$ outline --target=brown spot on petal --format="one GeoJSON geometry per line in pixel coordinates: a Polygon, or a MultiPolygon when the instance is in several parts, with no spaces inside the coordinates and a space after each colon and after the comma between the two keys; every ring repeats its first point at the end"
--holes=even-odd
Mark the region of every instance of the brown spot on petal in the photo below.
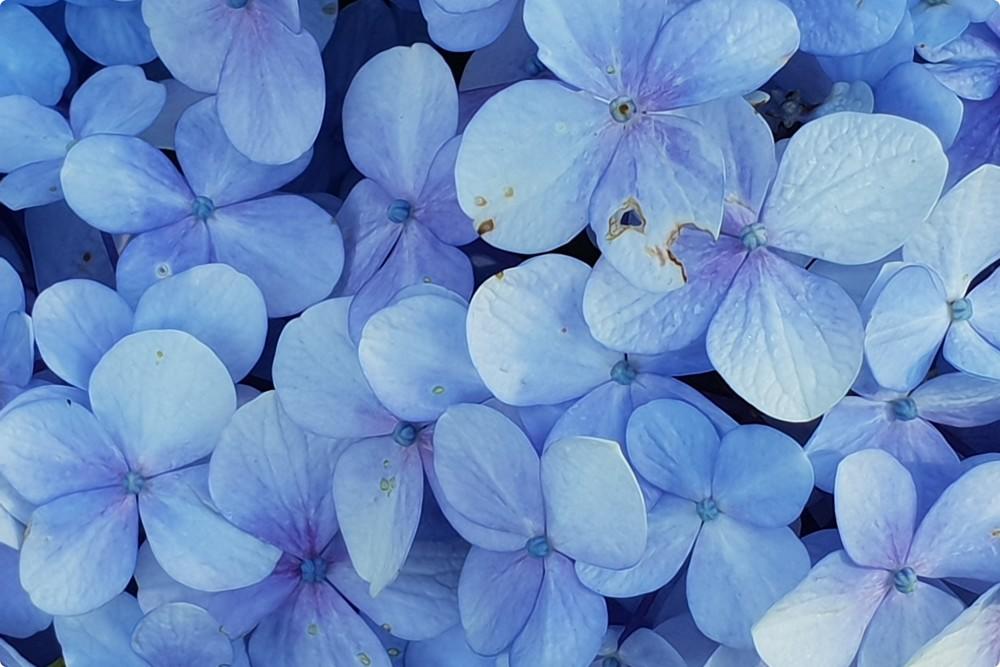
{"type": "Polygon", "coordinates": [[[474,199],[474,204],[479,207],[485,207],[488,203],[486,198],[482,196],[476,196],[474,199]]]}
{"type": "Polygon", "coordinates": [[[504,189],[504,196],[507,198],[513,198],[515,193],[513,187],[509,186],[504,189]]]}
{"type": "Polygon", "coordinates": [[[1000,538],[1000,529],[995,529],[991,531],[991,536],[994,538],[1000,538]]]}
{"type": "Polygon", "coordinates": [[[477,234],[481,236],[493,231],[495,228],[495,223],[493,219],[488,219],[479,224],[477,228],[477,234]]]}
{"type": "Polygon", "coordinates": [[[606,236],[606,240],[613,241],[627,231],[634,231],[644,235],[647,221],[639,203],[635,198],[629,197],[615,212],[609,219],[608,231],[606,236]],[[639,224],[633,222],[637,219],[639,224]]]}

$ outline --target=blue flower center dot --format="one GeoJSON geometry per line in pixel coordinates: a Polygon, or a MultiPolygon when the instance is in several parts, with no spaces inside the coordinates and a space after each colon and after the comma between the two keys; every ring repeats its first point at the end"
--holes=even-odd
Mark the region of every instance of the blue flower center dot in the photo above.
{"type": "Polygon", "coordinates": [[[915,589],[918,582],[918,577],[912,568],[908,567],[904,567],[895,573],[893,583],[897,591],[904,594],[911,594],[915,589]]]}
{"type": "Polygon", "coordinates": [[[300,572],[302,580],[308,583],[318,583],[324,580],[326,576],[328,564],[323,558],[316,558],[314,559],[306,560],[301,563],[300,572]]]}
{"type": "Polygon", "coordinates": [[[637,375],[636,369],[629,364],[627,360],[622,359],[613,366],[610,372],[610,378],[620,385],[630,385],[635,379],[637,375]]]}
{"type": "Polygon", "coordinates": [[[749,250],[754,250],[767,244],[767,236],[766,229],[762,223],[754,223],[744,228],[741,234],[740,239],[745,248],[749,250]]]}
{"type": "Polygon", "coordinates": [[[138,495],[143,490],[145,483],[145,478],[141,475],[131,470],[125,477],[123,481],[123,485],[127,493],[134,495],[138,495]]]}
{"type": "Polygon", "coordinates": [[[909,421],[918,417],[918,409],[914,399],[907,397],[894,400],[891,403],[894,415],[898,420],[905,421],[909,421]]]}
{"type": "Polygon", "coordinates": [[[402,223],[410,218],[412,211],[412,207],[409,202],[401,199],[395,199],[389,206],[387,210],[387,216],[389,220],[395,223],[402,223]]]}
{"type": "Polygon", "coordinates": [[[703,522],[713,521],[719,516],[720,512],[713,498],[706,498],[696,503],[696,512],[703,522]]]}
{"type": "Polygon", "coordinates": [[[634,116],[637,110],[636,104],[632,98],[624,96],[620,96],[612,100],[609,104],[610,114],[615,121],[621,123],[626,123],[634,116]]]}
{"type": "Polygon", "coordinates": [[[417,428],[413,424],[406,422],[398,422],[393,431],[392,436],[395,442],[402,447],[408,447],[414,444],[416,440],[418,432],[417,428]]]}
{"type": "Polygon", "coordinates": [[[950,303],[951,317],[953,321],[967,321],[972,317],[973,311],[972,302],[966,298],[960,298],[950,303]]]}
{"type": "Polygon", "coordinates": [[[551,547],[543,534],[530,539],[526,542],[525,549],[532,557],[539,558],[544,558],[550,555],[551,551],[551,547]]]}
{"type": "Polygon", "coordinates": [[[242,9],[248,4],[248,0],[226,0],[228,6],[234,9],[242,9]]]}
{"type": "Polygon", "coordinates": [[[210,198],[202,196],[197,196],[192,203],[191,209],[192,215],[203,222],[209,219],[214,212],[215,208],[214,202],[210,198]]]}

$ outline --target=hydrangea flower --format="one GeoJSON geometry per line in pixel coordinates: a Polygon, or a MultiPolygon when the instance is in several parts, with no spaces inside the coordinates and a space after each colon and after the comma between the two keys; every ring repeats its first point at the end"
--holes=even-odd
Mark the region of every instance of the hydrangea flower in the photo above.
{"type": "Polygon", "coordinates": [[[60,174],[66,154],[79,140],[97,134],[136,135],[145,130],[159,114],[165,102],[165,89],[161,84],[147,80],[142,70],[136,67],[119,66],[101,69],[80,86],[70,103],[69,122],[57,111],[46,108],[31,98],[17,95],[0,98],[0,171],[9,172],[0,183],[0,202],[14,210],[43,205],[63,199],[60,174]]]}
{"type": "Polygon", "coordinates": [[[791,11],[774,0],[702,0],[692,3],[626,3],[526,0],[524,14],[527,31],[539,46],[539,59],[566,84],[550,81],[522,81],[494,95],[468,124],[455,166],[459,203],[486,242],[509,251],[537,254],[567,243],[590,222],[597,244],[612,265],[637,287],[663,292],[685,284],[684,269],[671,255],[678,229],[688,224],[717,234],[722,218],[724,168],[719,150],[702,126],[674,112],[681,108],[749,92],[767,80],[796,50],[799,35],[791,11]]]}
{"type": "Polygon", "coordinates": [[[540,457],[522,430],[500,413],[484,405],[464,404],[449,408],[436,425],[434,467],[444,497],[460,519],[452,524],[473,546],[463,566],[458,589],[459,608],[469,644],[478,654],[495,655],[509,649],[510,667],[543,664],[557,666],[586,665],[599,650],[608,624],[605,600],[582,582],[574,570],[585,563],[613,569],[632,566],[645,549],[647,528],[641,490],[617,443],[593,438],[568,438],[550,444],[540,457]]]}
{"type": "Polygon", "coordinates": [[[0,96],[21,95],[30,97],[48,107],[58,103],[70,78],[70,64],[62,47],[45,26],[25,5],[51,4],[48,0],[34,1],[6,0],[0,7],[0,96]]]}
{"type": "Polygon", "coordinates": [[[93,369],[106,352],[121,339],[134,332],[155,329],[172,329],[187,332],[208,346],[225,365],[235,382],[247,375],[260,356],[267,332],[267,315],[263,296],[251,279],[226,265],[206,264],[165,278],[152,286],[142,296],[134,309],[115,291],[97,282],[77,279],[58,283],[41,292],[32,309],[39,352],[51,371],[70,384],[86,389],[93,369]]]}
{"type": "Polygon", "coordinates": [[[991,667],[1000,662],[1000,642],[995,629],[1000,621],[1000,586],[994,586],[984,593],[967,609],[950,623],[921,649],[906,663],[906,667],[934,667],[938,665],[962,665],[966,667],[991,667]]]}
{"type": "Polygon", "coordinates": [[[919,47],[918,52],[927,63],[923,66],[946,86],[963,99],[972,100],[985,100],[993,96],[1000,87],[1000,14],[994,25],[972,26],[956,39],[939,48],[919,47]]]}
{"type": "Polygon", "coordinates": [[[799,445],[781,432],[763,426],[741,426],[720,437],[712,423],[692,405],[678,401],[658,399],[636,409],[628,423],[627,453],[638,474],[655,488],[658,494],[649,505],[649,540],[645,553],[634,567],[609,569],[577,564],[577,572],[586,585],[610,597],[631,597],[664,587],[690,558],[686,580],[688,605],[699,629],[710,638],[725,645],[746,649],[753,647],[749,629],[775,601],[799,582],[810,568],[806,550],[788,526],[800,514],[813,488],[813,472],[799,445]]]}
{"type": "Polygon", "coordinates": [[[850,664],[855,658],[859,667],[905,664],[916,651],[963,611],[963,603],[939,584],[939,580],[956,576],[993,583],[1000,579],[994,532],[998,516],[992,490],[1000,477],[1000,462],[985,463],[971,469],[945,490],[921,521],[917,513],[917,491],[908,472],[888,452],[868,450],[849,455],[838,467],[835,491],[836,515],[844,547],[821,560],[797,587],[774,605],[752,631],[756,648],[766,663],[774,667],[807,663],[819,667],[850,664]],[[971,516],[968,510],[972,506],[978,510],[971,516]]]}
{"type": "Polygon", "coordinates": [[[209,98],[190,107],[179,120],[176,134],[177,154],[183,176],[161,152],[138,138],[106,135],[92,136],[77,143],[66,157],[61,178],[67,203],[88,223],[110,234],[135,234],[122,253],[116,271],[118,292],[134,304],[145,289],[161,278],[212,261],[226,263],[252,278],[266,298],[269,317],[291,315],[328,296],[340,275],[343,264],[342,236],[328,213],[302,195],[269,194],[298,175],[309,161],[308,155],[288,165],[276,167],[256,164],[239,153],[225,136],[216,113],[216,101],[209,98]]]}
{"type": "Polygon", "coordinates": [[[36,505],[21,550],[21,582],[35,604],[46,612],[61,615],[85,613],[101,606],[125,589],[135,569],[140,514],[147,539],[168,570],[181,581],[213,591],[253,584],[268,574],[280,554],[230,525],[213,510],[208,497],[206,465],[192,465],[209,454],[235,407],[235,394],[229,373],[211,351],[188,334],[175,331],[146,331],[123,338],[96,365],[89,384],[90,410],[68,398],[37,400],[16,407],[0,418],[0,440],[3,444],[0,471],[25,499],[36,505]]]}
{"type": "Polygon", "coordinates": [[[374,56],[358,72],[346,94],[343,110],[344,140],[352,161],[365,177],[352,189],[337,217],[345,236],[347,252],[344,278],[337,290],[342,295],[356,294],[351,311],[351,333],[356,339],[368,317],[386,305],[399,289],[417,283],[439,284],[465,297],[472,295],[473,277],[468,257],[452,246],[465,245],[476,238],[457,202],[455,193],[454,166],[459,139],[455,137],[458,117],[458,97],[451,71],[438,53],[424,43],[409,47],[396,47],[374,56]],[[388,99],[383,91],[389,86],[398,91],[388,99]]]}
{"type": "Polygon", "coordinates": [[[832,493],[838,464],[848,455],[866,449],[880,449],[889,453],[908,470],[916,483],[921,514],[960,473],[958,456],[933,423],[962,427],[978,426],[1000,420],[1000,382],[981,379],[961,373],[948,373],[929,379],[910,392],[901,392],[866,386],[862,382],[854,387],[859,396],[848,396],[826,413],[804,449],[814,468],[817,488],[832,493]]]}
{"type": "Polygon", "coordinates": [[[401,294],[397,302],[373,316],[362,332],[359,346],[352,341],[348,329],[349,297],[320,303],[286,326],[279,340],[272,372],[275,384],[287,413],[306,430],[329,437],[348,438],[354,441],[342,456],[332,481],[340,526],[355,567],[375,596],[396,577],[414,540],[421,516],[425,470],[431,464],[430,426],[449,405],[466,401],[485,401],[489,396],[468,356],[465,338],[466,305],[460,297],[435,286],[425,285],[401,294]]]}
{"type": "MultiPolygon", "coordinates": [[[[713,366],[739,395],[764,412],[784,421],[808,421],[823,414],[846,394],[862,366],[864,333],[860,316],[852,300],[838,284],[804,270],[784,258],[784,253],[795,253],[840,264],[863,264],[880,258],[899,247],[931,211],[943,184],[947,162],[935,135],[916,123],[890,116],[842,112],[808,123],[789,140],[775,174],[773,155],[757,148],[748,154],[761,162],[744,166],[749,184],[741,186],[741,197],[729,203],[723,234],[716,243],[695,230],[678,241],[678,257],[687,265],[688,285],[670,294],[646,298],[637,310],[627,292],[621,302],[615,302],[615,288],[626,281],[605,270],[603,317],[643,318],[642,327],[655,327],[665,320],[677,335],[674,346],[689,344],[707,327],[706,349],[713,366]]],[[[660,342],[664,336],[643,331],[643,335],[660,342]]],[[[632,331],[625,340],[640,336],[632,331]]]]}
{"type": "Polygon", "coordinates": [[[403,571],[396,585],[385,587],[376,598],[368,595],[367,586],[354,571],[341,541],[337,540],[338,524],[330,479],[346,442],[310,435],[298,428],[282,411],[275,392],[268,392],[240,409],[223,433],[211,461],[210,485],[213,498],[229,520],[284,552],[272,575],[245,601],[260,621],[249,640],[250,661],[277,667],[322,664],[359,663],[387,667],[390,662],[377,637],[346,601],[405,638],[421,639],[435,636],[456,622],[454,592],[457,569],[449,567],[454,558],[449,552],[439,559],[442,563],[430,571],[403,571]]]}
{"type": "Polygon", "coordinates": [[[902,391],[910,390],[926,373],[943,341],[943,353],[948,362],[960,370],[979,376],[1000,380],[1000,273],[994,273],[969,292],[972,281],[1000,256],[1000,228],[995,229],[1000,211],[1000,168],[988,164],[970,174],[945,195],[927,220],[904,246],[903,259],[912,265],[899,267],[877,286],[865,334],[865,354],[874,377],[882,386],[902,391]]]}
{"type": "Polygon", "coordinates": [[[175,78],[194,90],[216,94],[221,127],[237,150],[256,162],[275,164],[291,163],[309,151],[319,132],[325,106],[324,72],[319,48],[315,38],[303,27],[298,0],[147,0],[142,3],[143,18],[150,29],[151,40],[160,58],[175,78]]]}

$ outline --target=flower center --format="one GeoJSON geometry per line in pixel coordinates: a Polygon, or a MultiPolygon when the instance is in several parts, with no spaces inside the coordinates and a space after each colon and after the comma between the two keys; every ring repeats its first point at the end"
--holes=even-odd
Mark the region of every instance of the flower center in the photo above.
{"type": "Polygon", "coordinates": [[[418,430],[414,425],[407,422],[398,422],[393,431],[392,436],[395,442],[402,447],[408,447],[414,444],[417,438],[418,430]]]}
{"type": "Polygon", "coordinates": [[[409,202],[401,199],[395,199],[389,206],[387,210],[387,216],[389,220],[395,223],[402,223],[411,217],[412,207],[409,202]]]}
{"type": "Polygon", "coordinates": [[[749,250],[754,250],[767,244],[767,236],[766,229],[762,223],[754,223],[744,228],[741,234],[740,239],[743,245],[749,250]]]}
{"type": "Polygon", "coordinates": [[[905,567],[895,573],[893,582],[895,589],[901,593],[908,594],[913,592],[917,586],[918,580],[917,576],[912,568],[905,567]]]}
{"type": "Polygon", "coordinates": [[[973,311],[972,302],[966,298],[960,298],[950,303],[951,317],[953,321],[967,321],[972,317],[973,311]]]}
{"type": "Polygon", "coordinates": [[[720,512],[714,499],[710,497],[699,501],[696,505],[696,511],[702,521],[707,522],[715,520],[719,516],[720,512]]]}
{"type": "Polygon", "coordinates": [[[306,560],[301,563],[300,572],[302,580],[308,583],[318,583],[324,580],[326,576],[328,564],[323,558],[314,558],[316,559],[306,560]]]}
{"type": "Polygon", "coordinates": [[[610,372],[610,378],[620,385],[630,385],[635,379],[637,375],[637,371],[624,359],[617,362],[612,368],[610,372]]]}
{"type": "Polygon", "coordinates": [[[214,202],[210,198],[202,196],[197,196],[192,203],[191,210],[193,216],[203,222],[208,220],[214,212],[215,208],[214,202]]]}
{"type": "Polygon", "coordinates": [[[637,110],[636,104],[632,98],[624,96],[620,96],[612,100],[609,104],[610,114],[615,121],[621,123],[626,123],[634,116],[637,110]]]}
{"type": "Polygon", "coordinates": [[[892,400],[891,405],[896,419],[903,421],[909,421],[918,417],[918,409],[914,399],[907,397],[898,399],[892,400]]]}
{"type": "Polygon", "coordinates": [[[145,483],[145,478],[136,472],[130,471],[125,477],[123,481],[123,485],[127,493],[134,495],[138,495],[143,490],[145,483]]]}
{"type": "Polygon", "coordinates": [[[532,557],[539,558],[544,558],[550,555],[551,551],[551,547],[544,535],[539,535],[528,540],[525,545],[525,549],[532,557]]]}

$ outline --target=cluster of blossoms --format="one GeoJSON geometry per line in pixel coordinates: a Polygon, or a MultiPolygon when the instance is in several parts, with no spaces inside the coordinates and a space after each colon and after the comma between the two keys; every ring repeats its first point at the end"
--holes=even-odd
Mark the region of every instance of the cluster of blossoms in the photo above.
{"type": "Polygon", "coordinates": [[[0,666],[15,667],[751,667],[997,667],[1000,659],[1000,170],[1000,5],[997,0],[73,0],[0,0],[0,666]]]}

